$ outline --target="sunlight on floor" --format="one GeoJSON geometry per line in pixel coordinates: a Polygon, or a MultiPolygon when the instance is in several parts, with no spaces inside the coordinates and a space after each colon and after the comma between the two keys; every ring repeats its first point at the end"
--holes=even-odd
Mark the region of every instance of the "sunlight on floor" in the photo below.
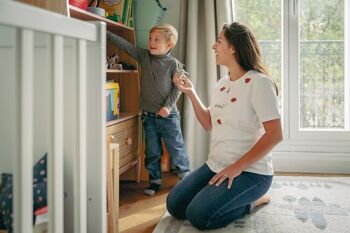
{"type": "Polygon", "coordinates": [[[153,224],[158,222],[160,218],[159,216],[162,216],[165,211],[165,203],[164,203],[153,207],[144,209],[144,210],[136,212],[136,213],[123,217],[119,219],[120,227],[119,232],[131,232],[130,229],[135,229],[139,226],[147,224],[153,224]]]}

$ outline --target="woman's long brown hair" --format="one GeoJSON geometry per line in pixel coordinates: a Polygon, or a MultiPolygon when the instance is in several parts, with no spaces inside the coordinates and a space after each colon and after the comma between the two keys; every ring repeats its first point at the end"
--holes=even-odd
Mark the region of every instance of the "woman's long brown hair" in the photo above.
{"type": "MultiPolygon", "coordinates": [[[[234,47],[235,51],[235,57],[237,62],[243,69],[248,71],[253,70],[260,72],[271,78],[268,71],[266,67],[262,61],[262,55],[261,50],[257,42],[256,38],[254,34],[247,26],[242,24],[238,22],[234,22],[229,25],[224,23],[223,29],[225,37],[230,45],[234,47]]],[[[276,91],[277,96],[278,94],[278,89],[275,83],[276,91]]]]}

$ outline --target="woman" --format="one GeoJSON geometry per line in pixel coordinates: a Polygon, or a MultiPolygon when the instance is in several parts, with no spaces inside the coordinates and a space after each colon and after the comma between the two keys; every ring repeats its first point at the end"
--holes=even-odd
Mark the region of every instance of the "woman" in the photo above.
{"type": "Polygon", "coordinates": [[[222,30],[219,34],[217,40],[212,47],[216,55],[216,64],[228,67],[229,73],[219,80],[214,92],[211,103],[208,108],[204,106],[193,87],[192,83],[184,76],[174,75],[174,81],[180,90],[189,96],[197,118],[204,128],[212,131],[210,150],[207,162],[182,180],[172,189],[167,198],[167,208],[171,215],[179,219],[188,219],[192,225],[201,230],[218,228],[223,227],[235,220],[241,218],[250,212],[254,207],[268,202],[270,197],[264,196],[270,187],[273,175],[272,158],[270,151],[282,140],[282,134],[280,116],[278,109],[276,84],[268,77],[267,72],[262,63],[261,53],[255,37],[251,30],[244,25],[236,22],[229,25],[224,25],[222,30]]]}

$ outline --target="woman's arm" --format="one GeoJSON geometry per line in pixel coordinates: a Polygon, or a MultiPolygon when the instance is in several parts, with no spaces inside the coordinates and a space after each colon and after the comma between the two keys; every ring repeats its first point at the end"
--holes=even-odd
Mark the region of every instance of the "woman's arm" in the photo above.
{"type": "Polygon", "coordinates": [[[283,137],[282,134],[281,120],[280,119],[277,119],[269,121],[263,123],[264,129],[265,129],[265,133],[263,135],[253,147],[243,156],[236,162],[238,168],[243,171],[247,168],[252,164],[259,160],[267,154],[280,142],[281,142],[283,137]]]}
{"type": "Polygon", "coordinates": [[[211,179],[209,183],[219,185],[227,178],[229,179],[228,188],[230,188],[232,184],[233,179],[239,175],[248,167],[262,158],[274,148],[282,139],[282,134],[281,119],[275,119],[267,122],[263,122],[263,124],[265,131],[263,135],[251,149],[237,161],[233,164],[229,166],[217,174],[211,179]]]}
{"type": "Polygon", "coordinates": [[[208,131],[212,129],[211,118],[210,112],[209,112],[208,108],[204,106],[204,105],[197,94],[191,82],[186,76],[182,75],[175,74],[173,79],[179,90],[186,94],[187,94],[190,99],[196,116],[199,121],[204,129],[208,131]]]}

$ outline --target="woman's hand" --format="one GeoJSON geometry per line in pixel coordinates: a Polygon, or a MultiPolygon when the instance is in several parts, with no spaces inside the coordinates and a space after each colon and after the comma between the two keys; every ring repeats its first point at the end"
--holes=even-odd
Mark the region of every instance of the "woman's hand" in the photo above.
{"type": "Polygon", "coordinates": [[[180,91],[187,94],[188,93],[193,89],[193,85],[189,79],[184,75],[181,75],[176,73],[173,77],[173,81],[180,91]]]}
{"type": "Polygon", "coordinates": [[[227,188],[230,189],[232,185],[234,179],[242,173],[242,171],[237,168],[238,167],[233,164],[227,167],[223,170],[215,175],[209,182],[210,185],[214,185],[218,186],[227,179],[228,179],[228,184],[227,188]]]}

